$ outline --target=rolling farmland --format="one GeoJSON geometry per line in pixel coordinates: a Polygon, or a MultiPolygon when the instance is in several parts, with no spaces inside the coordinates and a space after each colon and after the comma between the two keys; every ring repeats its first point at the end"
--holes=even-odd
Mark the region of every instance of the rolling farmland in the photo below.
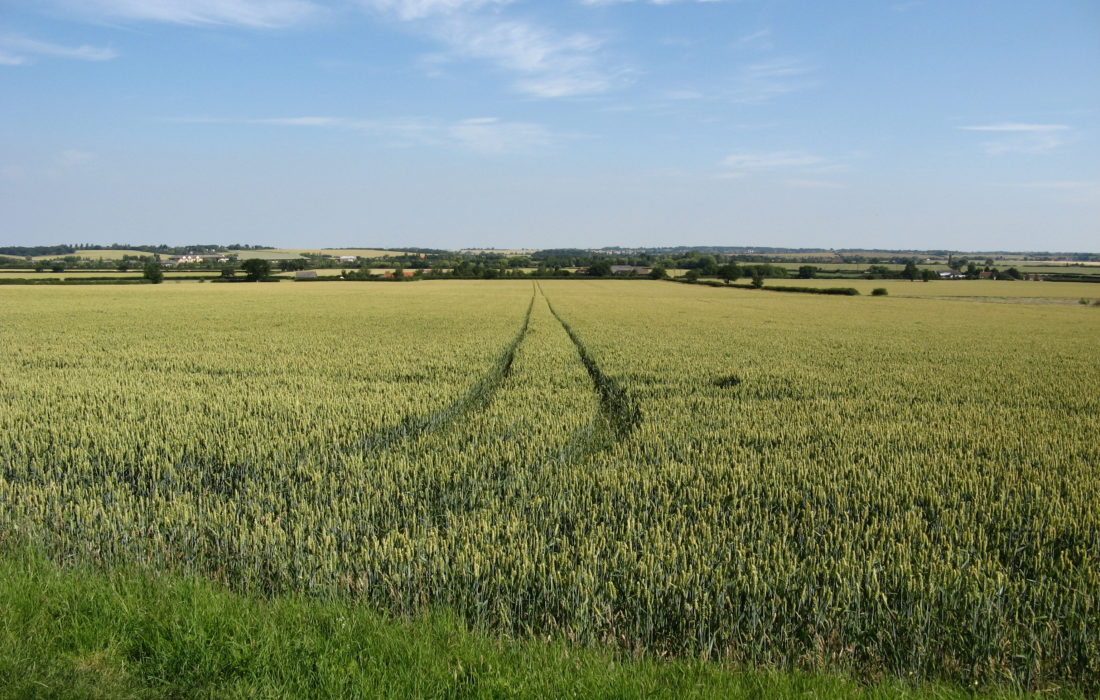
{"type": "MultiPolygon", "coordinates": [[[[1084,305],[986,304],[935,298],[818,297],[656,282],[571,280],[368,284],[204,285],[2,289],[0,310],[9,330],[0,341],[0,433],[5,439],[0,486],[0,541],[42,548],[55,561],[197,573],[251,596],[289,592],[359,601],[397,617],[449,608],[480,630],[520,638],[547,637],[643,655],[700,657],[734,665],[825,670],[1027,688],[1100,690],[1100,309],[1084,305]]],[[[890,290],[961,289],[964,283],[904,283],[890,290]]],[[[1049,287],[1070,295],[1069,284],[994,283],[998,290],[1049,287]]]]}

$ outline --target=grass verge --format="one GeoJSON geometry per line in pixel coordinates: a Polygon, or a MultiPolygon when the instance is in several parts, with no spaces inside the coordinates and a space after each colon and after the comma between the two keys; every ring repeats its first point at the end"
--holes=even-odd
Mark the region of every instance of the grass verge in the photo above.
{"type": "Polygon", "coordinates": [[[861,698],[973,698],[967,691],[942,687],[910,687],[894,681],[864,688],[843,677],[772,671],[736,672],[717,665],[688,660],[623,659],[602,649],[580,649],[556,642],[500,640],[471,631],[450,615],[439,614],[410,621],[392,620],[348,601],[284,596],[266,599],[232,593],[203,579],[138,571],[100,572],[92,569],[59,567],[39,555],[9,551],[0,557],[0,698],[314,697],[476,697],[598,697],[753,698],[796,697],[861,698]]]}

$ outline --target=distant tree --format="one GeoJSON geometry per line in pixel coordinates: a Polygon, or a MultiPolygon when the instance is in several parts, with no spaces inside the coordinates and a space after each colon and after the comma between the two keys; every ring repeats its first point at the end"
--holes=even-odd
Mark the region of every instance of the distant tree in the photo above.
{"type": "Polygon", "coordinates": [[[938,274],[934,271],[928,268],[921,269],[921,277],[922,281],[927,282],[937,278],[938,274]]]}
{"type": "Polygon", "coordinates": [[[284,271],[298,271],[307,269],[309,261],[304,258],[300,258],[296,259],[291,259],[281,260],[279,263],[280,269],[284,271]]]}
{"type": "Polygon", "coordinates": [[[34,266],[34,271],[39,273],[43,272],[46,268],[46,264],[43,262],[37,262],[34,266]]]}
{"type": "Polygon", "coordinates": [[[739,265],[735,262],[722,265],[717,268],[717,276],[727,284],[729,284],[742,276],[742,271],[739,265]]]}
{"type": "Polygon", "coordinates": [[[817,266],[809,265],[801,265],[798,270],[798,277],[802,279],[810,279],[815,278],[818,270],[817,266]]]}
{"type": "Polygon", "coordinates": [[[154,284],[160,284],[164,278],[163,272],[160,266],[155,263],[151,262],[145,264],[143,270],[143,277],[154,284]]]}
{"type": "Polygon", "coordinates": [[[61,261],[54,261],[50,263],[51,272],[58,273],[64,272],[65,268],[65,263],[61,261]]]}
{"type": "Polygon", "coordinates": [[[125,260],[121,260],[116,265],[116,270],[119,272],[124,272],[128,271],[129,267],[129,261],[125,260]]]}
{"type": "Polygon", "coordinates": [[[698,269],[702,275],[710,276],[716,274],[717,268],[716,259],[711,255],[701,255],[696,262],[696,269],[698,269]]]}
{"type": "Polygon", "coordinates": [[[689,269],[684,276],[686,280],[693,283],[699,280],[700,276],[701,276],[699,270],[695,269],[689,269]]]}
{"type": "Polygon", "coordinates": [[[668,276],[667,270],[661,266],[653,266],[648,275],[650,279],[658,280],[662,279],[666,279],[668,276]]]}
{"type": "Polygon", "coordinates": [[[235,277],[235,267],[227,264],[221,267],[220,272],[220,276],[225,279],[229,279],[235,277]]]}
{"type": "Polygon", "coordinates": [[[762,272],[758,269],[754,269],[752,276],[752,286],[758,289],[764,287],[764,278],[762,272]]]}
{"type": "Polygon", "coordinates": [[[915,281],[919,277],[919,272],[914,260],[908,260],[905,265],[902,275],[911,281],[915,281]]]}
{"type": "Polygon", "coordinates": [[[1015,267],[1010,267],[1003,273],[1016,280],[1022,280],[1023,276],[1021,272],[1015,267]]]}
{"type": "Polygon", "coordinates": [[[590,276],[603,277],[610,276],[611,272],[611,266],[609,262],[605,260],[601,260],[589,265],[587,274],[590,276]]]}
{"type": "Polygon", "coordinates": [[[259,281],[269,276],[271,271],[271,266],[269,260],[254,258],[245,260],[241,264],[241,269],[245,271],[247,281],[259,281]]]}

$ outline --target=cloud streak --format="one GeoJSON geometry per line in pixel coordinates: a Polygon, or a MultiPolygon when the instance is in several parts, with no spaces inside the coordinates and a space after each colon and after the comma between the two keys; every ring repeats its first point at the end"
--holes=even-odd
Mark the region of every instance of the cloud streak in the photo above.
{"type": "Polygon", "coordinates": [[[1029,133],[1040,133],[1069,130],[1070,126],[1059,124],[1037,124],[1015,123],[999,123],[995,124],[963,126],[957,127],[959,130],[990,132],[1029,133]]]}
{"type": "Polygon", "coordinates": [[[1062,124],[1046,124],[1002,122],[989,124],[960,126],[955,128],[965,131],[988,133],[1003,135],[1000,139],[982,142],[982,147],[988,155],[1019,154],[1045,154],[1053,151],[1065,143],[1065,134],[1071,130],[1070,126],[1062,124]]]}
{"type": "Polygon", "coordinates": [[[442,15],[450,15],[477,10],[489,6],[499,6],[510,4],[513,0],[362,0],[362,4],[381,13],[395,15],[401,19],[407,21],[442,15]]]}
{"type": "Polygon", "coordinates": [[[781,151],[762,154],[748,154],[744,153],[731,155],[723,159],[723,165],[734,170],[767,170],[779,168],[815,166],[824,163],[824,159],[816,156],[797,151],[781,151]]]}
{"type": "Polygon", "coordinates": [[[732,98],[735,103],[750,104],[767,102],[779,96],[795,92],[810,87],[813,83],[808,76],[814,71],[815,67],[798,58],[790,57],[783,57],[748,64],[742,67],[739,72],[732,98]]]}
{"type": "Polygon", "coordinates": [[[1004,186],[1044,192],[1054,198],[1067,203],[1093,205],[1100,204],[1100,181],[1067,181],[1044,181],[1007,184],[1004,186]]]}
{"type": "MultiPolygon", "coordinates": [[[[666,5],[688,3],[694,3],[707,4],[723,2],[726,0],[640,0],[646,4],[659,5],[666,5]]],[[[639,0],[581,0],[581,4],[592,6],[620,4],[632,3],[639,0]]]]}
{"type": "Polygon", "coordinates": [[[390,146],[401,147],[421,146],[450,147],[484,155],[498,156],[536,153],[554,145],[558,138],[543,126],[535,123],[506,121],[493,117],[470,118],[453,122],[445,122],[421,118],[370,120],[325,116],[299,116],[243,119],[193,118],[173,120],[178,122],[208,124],[238,124],[260,126],[325,129],[336,129],[365,133],[378,138],[390,146]]]}
{"type": "Polygon", "coordinates": [[[309,0],[52,0],[52,4],[76,15],[95,20],[116,20],[149,21],[188,25],[232,25],[263,29],[292,26],[319,13],[322,9],[320,5],[309,0]]]}
{"type": "Polygon", "coordinates": [[[792,178],[784,181],[784,184],[790,187],[794,187],[806,189],[813,189],[832,190],[847,189],[847,185],[834,182],[821,180],[800,178],[792,178]]]}
{"type": "Polygon", "coordinates": [[[89,61],[107,61],[117,57],[119,53],[109,48],[84,45],[71,47],[33,39],[21,35],[7,34],[0,36],[0,65],[15,66],[32,64],[36,57],[47,57],[89,61]]]}
{"type": "Polygon", "coordinates": [[[820,177],[848,170],[846,165],[833,163],[820,156],[800,151],[789,150],[758,153],[738,153],[727,156],[721,163],[725,169],[716,175],[719,179],[739,179],[751,176],[769,176],[773,178],[783,178],[776,181],[788,187],[807,189],[830,190],[846,189],[847,185],[820,177]]]}

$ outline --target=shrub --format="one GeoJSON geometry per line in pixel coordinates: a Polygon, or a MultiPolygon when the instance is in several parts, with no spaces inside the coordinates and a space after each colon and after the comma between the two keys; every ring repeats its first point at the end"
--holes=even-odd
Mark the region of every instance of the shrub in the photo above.
{"type": "Polygon", "coordinates": [[[876,288],[872,290],[872,296],[884,296],[888,295],[888,289],[879,287],[881,288],[876,288]]]}

